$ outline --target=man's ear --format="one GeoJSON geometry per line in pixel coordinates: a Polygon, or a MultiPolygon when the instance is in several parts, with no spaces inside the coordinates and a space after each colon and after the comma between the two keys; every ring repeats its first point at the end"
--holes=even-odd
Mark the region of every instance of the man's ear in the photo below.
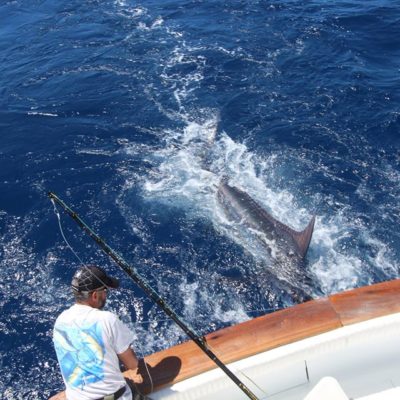
{"type": "Polygon", "coordinates": [[[93,300],[97,300],[98,296],[98,293],[100,292],[94,291],[91,293],[91,297],[93,300]]]}

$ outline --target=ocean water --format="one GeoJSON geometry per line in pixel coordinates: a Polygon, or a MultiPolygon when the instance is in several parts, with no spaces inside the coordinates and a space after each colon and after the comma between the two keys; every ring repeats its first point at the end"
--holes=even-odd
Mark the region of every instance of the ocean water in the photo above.
{"type": "MultiPolygon", "coordinates": [[[[45,399],[63,388],[51,340],[52,327],[58,314],[72,303],[69,282],[80,261],[100,264],[121,280],[122,289],[109,295],[108,309],[117,313],[136,333],[135,347],[141,356],[186,340],[183,333],[80,231],[79,226],[60,210],[61,226],[69,245],[64,241],[47,191],[54,191],[138,271],[195,331],[201,334],[294,304],[280,277],[280,271],[244,224],[230,221],[217,203],[216,190],[222,177],[246,191],[278,219],[300,231],[315,214],[316,225],[303,273],[312,277],[314,297],[399,277],[400,263],[399,205],[400,179],[400,2],[395,0],[346,1],[304,0],[269,1],[157,0],[83,0],[5,0],[0,2],[0,399],[45,399]]],[[[289,276],[290,286],[299,284],[289,276]]]]}

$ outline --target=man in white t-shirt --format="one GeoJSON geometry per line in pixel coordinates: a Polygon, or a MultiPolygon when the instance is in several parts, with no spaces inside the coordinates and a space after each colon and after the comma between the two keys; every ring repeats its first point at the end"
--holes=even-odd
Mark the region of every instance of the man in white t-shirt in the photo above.
{"type": "Polygon", "coordinates": [[[133,333],[113,313],[101,310],[105,306],[108,289],[119,287],[118,280],[107,275],[104,270],[96,266],[83,266],[75,274],[72,280],[72,287],[76,303],[60,314],[55,323],[53,334],[54,345],[66,388],[65,395],[68,400],[98,400],[109,399],[132,400],[132,394],[120,370],[120,362],[128,369],[136,370],[138,366],[138,359],[130,346],[133,340],[133,333]]]}

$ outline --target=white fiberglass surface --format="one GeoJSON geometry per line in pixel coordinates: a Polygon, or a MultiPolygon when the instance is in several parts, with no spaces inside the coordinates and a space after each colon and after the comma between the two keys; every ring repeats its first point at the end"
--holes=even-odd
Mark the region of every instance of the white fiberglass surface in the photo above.
{"type": "MultiPolygon", "coordinates": [[[[395,388],[400,385],[400,314],[395,314],[341,328],[297,342],[230,364],[229,368],[261,399],[286,400],[302,400],[313,387],[325,376],[331,376],[336,379],[349,398],[360,398],[395,388]]],[[[209,400],[218,399],[240,400],[248,398],[219,370],[213,370],[174,385],[151,395],[151,399],[205,399],[209,400]]]]}

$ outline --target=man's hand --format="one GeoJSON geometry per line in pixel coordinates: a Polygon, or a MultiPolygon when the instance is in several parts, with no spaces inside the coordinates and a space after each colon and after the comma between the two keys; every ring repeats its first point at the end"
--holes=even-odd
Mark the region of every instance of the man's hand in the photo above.
{"type": "Polygon", "coordinates": [[[139,384],[143,382],[143,378],[141,374],[139,374],[137,369],[135,370],[127,369],[129,370],[124,371],[123,374],[124,378],[128,379],[132,381],[136,384],[139,384]]]}

